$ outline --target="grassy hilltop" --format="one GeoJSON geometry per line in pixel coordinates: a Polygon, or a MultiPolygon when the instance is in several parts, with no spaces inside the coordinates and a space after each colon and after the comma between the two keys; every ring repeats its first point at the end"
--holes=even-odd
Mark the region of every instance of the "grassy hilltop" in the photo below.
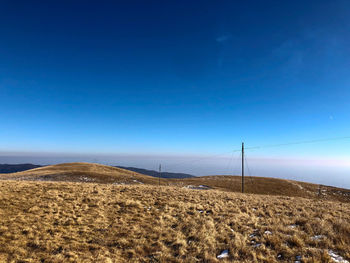
{"type": "Polygon", "coordinates": [[[0,174],[0,179],[26,180],[33,181],[54,181],[77,182],[113,183],[122,183],[129,184],[141,182],[150,184],[154,184],[158,183],[158,179],[132,171],[115,167],[91,163],[62,163],[64,164],[51,165],[19,172],[6,174],[0,174]]]}
{"type": "MultiPolygon", "coordinates": [[[[56,181],[73,182],[96,183],[119,184],[142,184],[175,186],[193,188],[197,188],[204,185],[203,189],[213,189],[234,192],[241,192],[241,176],[206,176],[176,179],[162,178],[159,179],[155,177],[146,175],[125,169],[93,163],[64,163],[62,164],[47,166],[15,173],[0,174],[0,179],[28,181],[56,181]]],[[[320,186],[315,184],[275,178],[253,177],[245,177],[245,193],[289,196],[312,198],[327,200],[350,202],[350,190],[327,186],[320,186]]]]}

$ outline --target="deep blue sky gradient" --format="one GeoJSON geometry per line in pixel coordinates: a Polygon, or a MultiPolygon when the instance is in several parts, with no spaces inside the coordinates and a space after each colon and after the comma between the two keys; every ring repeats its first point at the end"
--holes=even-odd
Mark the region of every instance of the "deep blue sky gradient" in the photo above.
{"type": "MultiPolygon", "coordinates": [[[[350,1],[313,1],[10,1],[2,1],[0,5],[0,152],[41,152],[176,154],[214,154],[240,147],[241,140],[252,146],[350,135],[350,1]]],[[[350,158],[350,142],[346,140],[312,145],[301,145],[283,149],[269,150],[255,154],[276,156],[350,158]]]]}

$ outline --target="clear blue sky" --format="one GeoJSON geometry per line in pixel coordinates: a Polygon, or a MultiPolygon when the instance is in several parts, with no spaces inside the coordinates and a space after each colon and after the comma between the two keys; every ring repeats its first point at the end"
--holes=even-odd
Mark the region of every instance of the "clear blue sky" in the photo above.
{"type": "MultiPolygon", "coordinates": [[[[311,1],[10,1],[1,1],[0,9],[0,151],[41,152],[175,154],[213,154],[237,148],[242,140],[251,146],[350,135],[350,1],[311,1]]],[[[310,156],[349,157],[350,141],[343,141],[311,146],[303,145],[276,154],[290,156],[305,155],[310,156]]]]}

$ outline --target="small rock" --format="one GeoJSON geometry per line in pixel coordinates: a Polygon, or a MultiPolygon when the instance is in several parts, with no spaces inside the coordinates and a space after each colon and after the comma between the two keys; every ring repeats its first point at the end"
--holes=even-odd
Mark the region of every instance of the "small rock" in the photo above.
{"type": "Polygon", "coordinates": [[[328,253],[331,258],[334,262],[341,263],[349,263],[349,261],[344,259],[344,258],[333,251],[331,250],[329,250],[328,253]]]}
{"type": "Polygon", "coordinates": [[[301,261],[302,257],[299,255],[298,254],[295,258],[295,259],[294,263],[301,263],[301,261]]]}
{"type": "Polygon", "coordinates": [[[220,253],[221,254],[216,257],[219,259],[221,259],[229,257],[229,253],[228,250],[224,250],[220,253]]]}

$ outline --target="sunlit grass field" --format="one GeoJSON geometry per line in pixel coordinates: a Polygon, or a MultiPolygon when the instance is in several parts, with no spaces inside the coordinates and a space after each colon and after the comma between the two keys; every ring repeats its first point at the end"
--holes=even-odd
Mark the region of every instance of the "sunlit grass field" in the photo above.
{"type": "MultiPolygon", "coordinates": [[[[62,164],[47,166],[15,173],[5,174],[0,174],[0,180],[41,181],[75,182],[94,183],[122,185],[139,184],[185,187],[192,188],[196,188],[204,186],[204,188],[232,192],[241,192],[241,176],[225,176],[221,175],[196,177],[181,179],[160,179],[123,169],[94,163],[64,163],[62,164]]],[[[275,178],[253,177],[245,177],[245,193],[256,194],[275,195],[314,198],[331,201],[337,201],[350,202],[350,190],[327,186],[322,186],[315,184],[275,178]]]]}
{"type": "Polygon", "coordinates": [[[122,185],[86,183],[10,181],[0,181],[0,262],[227,262],[337,262],[345,262],[350,259],[350,204],[324,200],[295,197],[234,193],[216,190],[194,190],[176,186],[122,185]]]}

